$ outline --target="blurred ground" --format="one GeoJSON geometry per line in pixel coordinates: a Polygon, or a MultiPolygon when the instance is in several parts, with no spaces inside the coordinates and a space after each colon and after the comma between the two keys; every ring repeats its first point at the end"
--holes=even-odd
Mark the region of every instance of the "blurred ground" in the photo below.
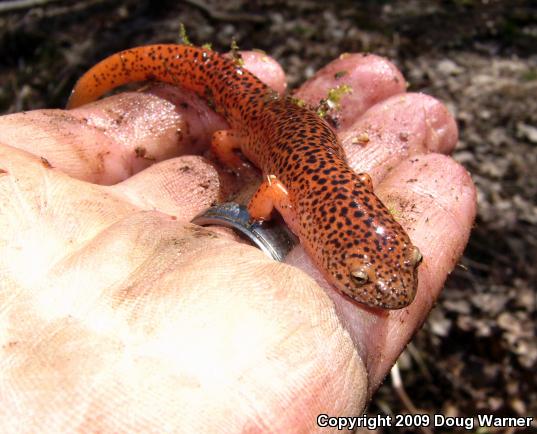
{"type": "MultiPolygon", "coordinates": [[[[422,90],[446,102],[456,116],[460,129],[460,144],[454,157],[469,169],[478,188],[479,214],[465,255],[449,279],[436,308],[400,360],[403,383],[415,407],[425,412],[472,416],[479,412],[510,416],[537,416],[537,300],[537,5],[534,1],[468,0],[352,1],[200,0],[171,1],[53,0],[46,7],[5,11],[10,2],[0,2],[0,111],[4,113],[46,107],[62,107],[74,82],[83,71],[110,53],[132,46],[154,42],[178,42],[179,23],[184,22],[193,43],[211,42],[217,51],[226,51],[233,36],[242,49],[261,48],[281,62],[289,75],[291,89],[341,52],[368,51],[387,56],[402,69],[412,90],[422,90]]],[[[404,413],[410,411],[394,393],[388,379],[372,402],[370,412],[404,413]]]]}

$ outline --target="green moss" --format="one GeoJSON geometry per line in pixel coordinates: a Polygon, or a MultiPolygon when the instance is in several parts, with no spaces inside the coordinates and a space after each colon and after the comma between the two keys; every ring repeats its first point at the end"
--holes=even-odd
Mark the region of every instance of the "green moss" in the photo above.
{"type": "Polygon", "coordinates": [[[532,81],[537,80],[537,69],[530,69],[526,71],[521,75],[521,80],[524,81],[532,81]]]}
{"type": "Polygon", "coordinates": [[[353,91],[352,87],[346,84],[343,84],[329,90],[328,95],[328,101],[333,103],[338,109],[340,102],[344,95],[351,93],[353,91]]]}
{"type": "Polygon", "coordinates": [[[325,104],[325,100],[321,100],[321,101],[316,111],[317,115],[322,118],[323,118],[327,115],[328,109],[324,104],[325,104]]]}
{"type": "Polygon", "coordinates": [[[239,48],[237,43],[235,39],[233,38],[231,42],[231,54],[234,61],[236,65],[241,67],[244,66],[244,60],[243,60],[241,55],[239,52],[239,48]]]}
{"type": "Polygon", "coordinates": [[[183,23],[181,22],[179,25],[179,40],[182,44],[191,46],[193,45],[190,41],[187,35],[186,30],[186,29],[183,23]]]}
{"type": "Polygon", "coordinates": [[[311,26],[307,26],[299,24],[298,23],[292,30],[296,35],[305,38],[309,38],[315,35],[317,31],[316,27],[311,26]]]}
{"type": "Polygon", "coordinates": [[[306,102],[303,100],[299,98],[291,97],[289,97],[289,100],[294,104],[300,107],[304,107],[306,106],[306,102]]]}
{"type": "Polygon", "coordinates": [[[346,84],[343,84],[329,90],[328,93],[327,98],[321,100],[317,109],[317,113],[320,117],[324,118],[330,110],[336,109],[336,110],[340,108],[340,103],[343,96],[352,92],[353,91],[352,87],[346,84]]]}
{"type": "Polygon", "coordinates": [[[398,209],[394,206],[387,206],[389,212],[396,220],[402,217],[402,214],[399,209],[398,209]]]}

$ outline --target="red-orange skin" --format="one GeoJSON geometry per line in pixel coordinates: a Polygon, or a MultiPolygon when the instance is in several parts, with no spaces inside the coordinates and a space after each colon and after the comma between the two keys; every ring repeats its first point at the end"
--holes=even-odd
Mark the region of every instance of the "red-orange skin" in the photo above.
{"type": "Polygon", "coordinates": [[[288,98],[280,96],[232,59],[226,58],[210,50],[186,45],[154,45],[130,49],[113,55],[93,67],[76,84],[69,103],[70,109],[90,102],[117,86],[134,81],[155,80],[183,86],[206,98],[229,123],[230,129],[213,140],[213,145],[222,157],[230,156],[230,148],[238,147],[249,160],[262,170],[267,180],[253,198],[249,208],[254,217],[263,219],[274,206],[298,236],[302,244],[333,285],[352,299],[370,306],[394,309],[405,307],[414,299],[417,285],[417,269],[421,256],[403,229],[373,192],[369,175],[355,173],[346,162],[344,152],[332,128],[312,110],[297,105],[288,98]],[[358,270],[359,279],[350,276],[358,270]]]}

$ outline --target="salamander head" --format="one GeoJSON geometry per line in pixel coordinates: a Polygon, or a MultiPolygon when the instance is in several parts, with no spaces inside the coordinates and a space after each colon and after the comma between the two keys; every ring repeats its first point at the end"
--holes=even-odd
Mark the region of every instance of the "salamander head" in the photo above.
{"type": "MultiPolygon", "coordinates": [[[[321,202],[316,210],[322,219],[311,219],[311,230],[316,236],[312,237],[316,244],[315,251],[323,253],[319,256],[319,266],[328,272],[327,276],[340,292],[361,303],[374,307],[397,309],[405,307],[413,301],[417,288],[418,267],[422,260],[422,256],[418,248],[414,246],[405,231],[386,207],[373,192],[369,177],[362,174],[357,175],[351,174],[352,182],[343,185],[336,183],[328,195],[335,200],[326,204],[321,202]]],[[[311,196],[315,198],[315,191],[311,196]]]]}
{"type": "MultiPolygon", "coordinates": [[[[347,278],[343,277],[338,283],[339,289],[348,296],[360,302],[370,306],[391,309],[397,309],[409,305],[413,300],[416,292],[417,280],[417,269],[422,260],[422,256],[418,248],[412,245],[409,240],[405,240],[397,247],[387,247],[388,255],[385,259],[383,252],[379,255],[362,253],[353,254],[346,260],[347,278]],[[389,252],[397,252],[390,258],[389,252]]],[[[405,239],[407,234],[403,234],[405,239]]],[[[375,244],[375,252],[377,244],[375,244]]]]}

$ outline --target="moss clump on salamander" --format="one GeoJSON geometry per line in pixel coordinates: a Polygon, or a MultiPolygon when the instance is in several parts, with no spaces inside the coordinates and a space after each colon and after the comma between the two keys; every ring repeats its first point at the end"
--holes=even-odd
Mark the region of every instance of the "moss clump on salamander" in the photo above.
{"type": "Polygon", "coordinates": [[[187,35],[186,30],[186,29],[183,23],[181,22],[179,25],[179,40],[182,44],[190,46],[194,45],[190,42],[190,41],[187,35]]]}
{"type": "Polygon", "coordinates": [[[235,39],[233,38],[231,42],[231,55],[235,64],[240,67],[244,66],[244,61],[242,58],[241,54],[240,54],[238,45],[235,39]]]}
{"type": "Polygon", "coordinates": [[[294,104],[300,107],[304,107],[306,106],[306,102],[303,100],[299,98],[293,97],[289,97],[289,100],[294,104]]]}
{"type": "Polygon", "coordinates": [[[343,96],[352,92],[353,91],[352,87],[346,84],[343,84],[329,90],[326,98],[321,100],[317,109],[317,114],[322,118],[326,117],[329,111],[333,109],[339,109],[341,100],[343,96]]]}

